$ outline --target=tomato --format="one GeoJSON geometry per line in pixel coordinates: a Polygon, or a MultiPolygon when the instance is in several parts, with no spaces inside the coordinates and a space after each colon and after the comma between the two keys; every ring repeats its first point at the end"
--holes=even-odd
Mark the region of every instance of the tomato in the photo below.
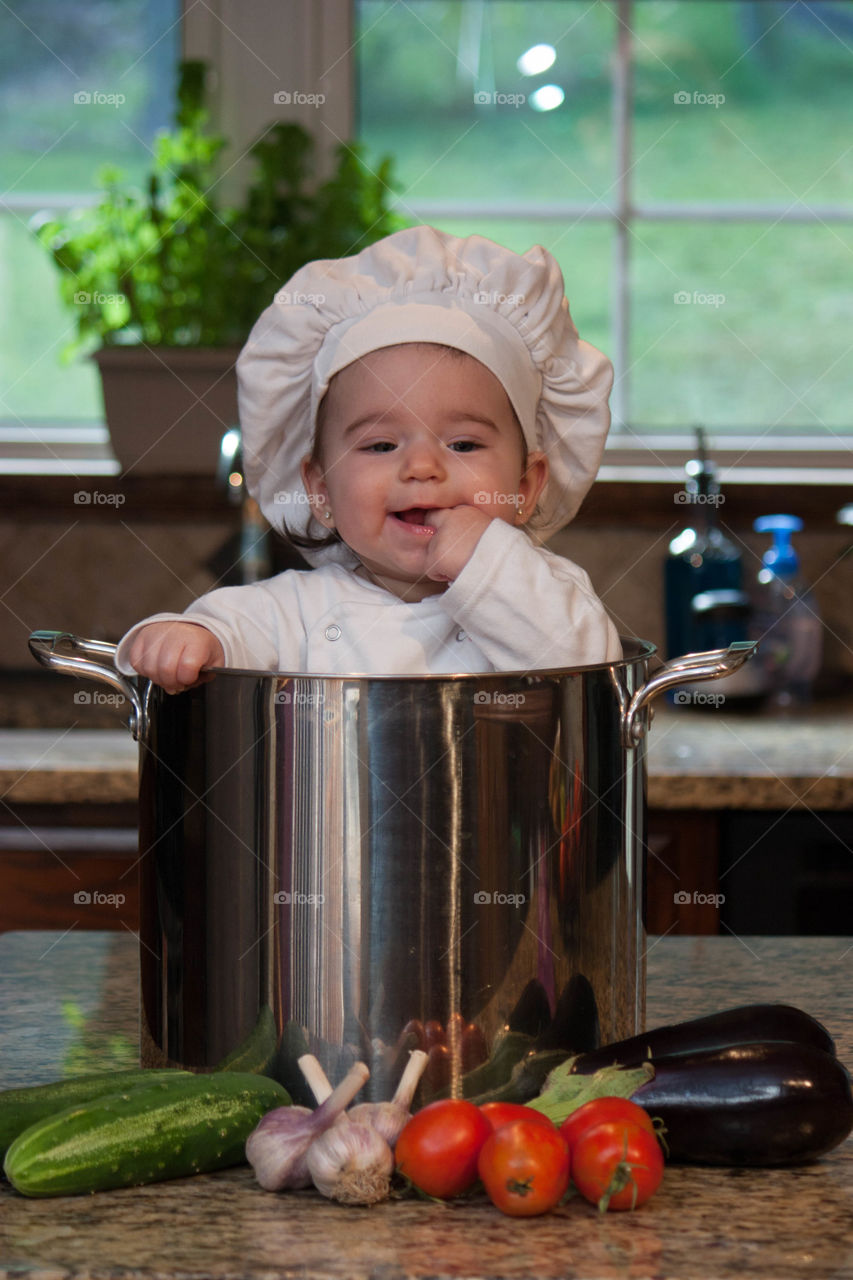
{"type": "Polygon", "coordinates": [[[435,1101],[415,1113],[402,1130],[395,1148],[396,1169],[427,1195],[443,1199],[452,1198],[469,1188],[477,1179],[477,1160],[481,1147],[492,1132],[489,1123],[474,1103],[460,1099],[435,1101]]]}
{"type": "Polygon", "coordinates": [[[451,1051],[445,1044],[433,1043],[428,1050],[428,1059],[423,1078],[427,1090],[431,1093],[436,1093],[448,1087],[451,1077],[451,1051]]]}
{"type": "Polygon", "coordinates": [[[588,1129],[602,1123],[623,1122],[635,1125],[654,1133],[655,1129],[652,1121],[642,1107],[630,1100],[618,1097],[603,1097],[589,1101],[570,1114],[558,1128],[572,1150],[580,1136],[588,1129]]]}
{"type": "Polygon", "coordinates": [[[534,1216],[545,1212],[559,1202],[568,1188],[570,1176],[570,1158],[568,1145],[553,1125],[548,1128],[533,1120],[515,1120],[493,1132],[480,1151],[478,1162],[478,1171],[490,1199],[504,1213],[513,1216],[534,1216]]]}
{"type": "Polygon", "coordinates": [[[466,1072],[473,1069],[488,1059],[489,1055],[486,1039],[481,1029],[475,1023],[470,1023],[465,1028],[462,1036],[461,1049],[461,1063],[462,1071],[466,1072]]]}
{"type": "Polygon", "coordinates": [[[614,1120],[586,1130],[577,1140],[571,1151],[573,1180],[579,1192],[588,1200],[598,1204],[600,1211],[636,1208],[648,1200],[657,1189],[663,1177],[664,1159],[657,1137],[647,1129],[614,1120]]]}
{"type": "Polygon", "coordinates": [[[406,1047],[411,1036],[415,1039],[415,1043],[413,1047],[425,1051],[427,1047],[426,1035],[423,1024],[418,1019],[411,1019],[404,1027],[398,1040],[398,1047],[406,1047]]]}
{"type": "Polygon", "coordinates": [[[488,1120],[492,1129],[495,1130],[515,1120],[523,1120],[539,1124],[549,1129],[555,1128],[552,1121],[542,1113],[522,1104],[506,1102],[492,1102],[480,1105],[480,1111],[488,1120]]]}
{"type": "Polygon", "coordinates": [[[433,1019],[424,1023],[424,1031],[427,1049],[434,1045],[439,1044],[444,1045],[446,1041],[445,1033],[444,1029],[439,1021],[433,1019]]]}

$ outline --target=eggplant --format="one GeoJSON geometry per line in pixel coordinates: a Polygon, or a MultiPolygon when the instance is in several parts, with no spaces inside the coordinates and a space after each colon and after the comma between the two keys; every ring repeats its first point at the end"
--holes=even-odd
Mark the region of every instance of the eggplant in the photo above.
{"type": "Polygon", "coordinates": [[[679,1024],[666,1025],[580,1055],[571,1069],[578,1074],[590,1074],[602,1067],[612,1065],[635,1066],[650,1058],[657,1065],[663,1061],[741,1044],[776,1041],[786,1041],[809,1046],[834,1055],[834,1042],[823,1025],[802,1010],[786,1004],[761,1003],[740,1006],[679,1024]]]}
{"type": "Polygon", "coordinates": [[[538,1036],[548,1025],[551,1019],[550,1004],[544,987],[538,979],[532,977],[526,985],[513,1009],[507,1019],[508,1031],[517,1032],[534,1037],[538,1036]]]}
{"type": "Polygon", "coordinates": [[[589,980],[582,974],[575,974],[564,987],[558,999],[553,1018],[541,1030],[535,1045],[536,1051],[548,1051],[558,1049],[580,1054],[596,1050],[600,1044],[600,1026],[596,998],[589,980]]]}
{"type": "Polygon", "coordinates": [[[809,1162],[841,1143],[853,1129],[853,1099],[848,1071],[833,1055],[811,1044],[775,1041],[734,1045],[685,1056],[655,1060],[655,1077],[631,1096],[651,1116],[663,1120],[669,1160],[684,1163],[735,1166],[781,1166],[809,1162]]]}

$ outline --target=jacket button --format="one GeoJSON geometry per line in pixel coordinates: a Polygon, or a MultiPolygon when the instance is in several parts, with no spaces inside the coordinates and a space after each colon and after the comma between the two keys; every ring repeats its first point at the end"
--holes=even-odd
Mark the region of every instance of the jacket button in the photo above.
{"type": "Polygon", "coordinates": [[[336,624],[331,624],[325,628],[325,636],[328,641],[337,641],[341,636],[342,632],[340,626],[336,624]]]}
{"type": "Polygon", "coordinates": [[[456,640],[460,642],[465,640],[467,638],[465,630],[459,630],[456,635],[456,640]]]}

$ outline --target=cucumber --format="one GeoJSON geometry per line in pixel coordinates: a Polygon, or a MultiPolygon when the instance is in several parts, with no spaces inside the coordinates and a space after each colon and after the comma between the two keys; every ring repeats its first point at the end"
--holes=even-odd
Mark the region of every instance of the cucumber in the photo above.
{"type": "Polygon", "coordinates": [[[101,1096],[134,1087],[142,1083],[189,1073],[172,1070],[154,1070],[138,1068],[76,1076],[43,1085],[11,1089],[0,1092],[0,1160],[15,1137],[34,1123],[57,1112],[92,1100],[101,1096]]]}
{"type": "Polygon", "coordinates": [[[140,1085],[61,1111],[35,1123],[16,1138],[5,1155],[4,1172],[16,1191],[34,1197],[77,1194],[144,1184],[219,1169],[245,1161],[245,1141],[267,1110],[290,1104],[285,1088],[270,1079],[248,1073],[223,1072],[200,1075],[172,1073],[174,1078],[140,1085]]]}
{"type": "Polygon", "coordinates": [[[274,1014],[269,1005],[264,1005],[260,1010],[255,1025],[247,1038],[218,1063],[215,1070],[236,1072],[253,1073],[264,1075],[273,1074],[270,1070],[277,1048],[278,1036],[274,1014]]]}

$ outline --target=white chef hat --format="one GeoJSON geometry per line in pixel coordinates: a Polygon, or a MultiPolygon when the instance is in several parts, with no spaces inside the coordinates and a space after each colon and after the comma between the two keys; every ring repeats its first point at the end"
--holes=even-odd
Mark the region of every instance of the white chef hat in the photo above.
{"type": "MultiPolygon", "coordinates": [[[[528,529],[544,542],[572,519],[598,470],[610,421],[608,398],[614,374],[608,358],[580,338],[570,316],[561,270],[553,256],[539,245],[520,255],[480,236],[459,238],[424,225],[395,232],[351,257],[313,261],[296,272],[257,321],[237,362],[243,457],[247,486],[273,527],[307,533],[312,509],[300,475],[300,462],[312,449],[317,409],[333,375],[370,351],[409,342],[431,342],[457,348],[479,360],[501,382],[519,419],[529,450],[546,453],[551,475],[528,529]]],[[[310,561],[354,561],[347,548],[341,544],[305,554],[310,561]]]]}

